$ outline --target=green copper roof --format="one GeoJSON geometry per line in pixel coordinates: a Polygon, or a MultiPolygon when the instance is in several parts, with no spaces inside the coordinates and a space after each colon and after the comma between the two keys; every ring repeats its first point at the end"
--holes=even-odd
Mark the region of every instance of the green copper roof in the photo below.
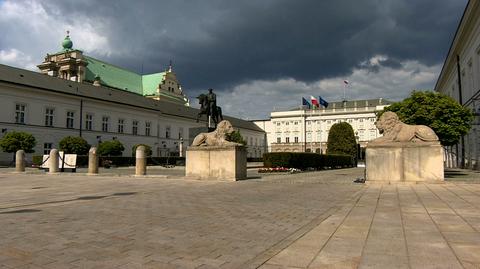
{"type": "Polygon", "coordinates": [[[101,84],[107,86],[114,88],[125,90],[142,95],[143,95],[142,76],[133,72],[112,65],[85,55],[84,57],[87,62],[85,81],[93,82],[96,76],[99,76],[101,84]]]}
{"type": "Polygon", "coordinates": [[[165,78],[165,71],[160,73],[151,74],[147,75],[143,75],[142,78],[143,95],[156,95],[158,86],[165,78]]]}
{"type": "MultiPolygon", "coordinates": [[[[87,61],[85,80],[92,83],[94,82],[96,77],[100,77],[100,83],[106,86],[127,91],[141,95],[146,96],[158,95],[157,89],[159,84],[165,80],[165,72],[143,75],[115,66],[88,56],[84,56],[85,61],[87,61]]],[[[182,97],[163,93],[161,95],[178,101],[183,104],[185,101],[182,97]]]]}

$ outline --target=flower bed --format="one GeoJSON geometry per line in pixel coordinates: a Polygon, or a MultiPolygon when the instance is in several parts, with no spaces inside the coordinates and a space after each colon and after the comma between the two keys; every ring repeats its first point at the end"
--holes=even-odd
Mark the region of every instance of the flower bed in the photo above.
{"type": "Polygon", "coordinates": [[[258,169],[258,172],[261,173],[275,173],[282,172],[297,173],[302,171],[299,169],[294,168],[278,167],[274,167],[272,168],[262,168],[258,169]]]}

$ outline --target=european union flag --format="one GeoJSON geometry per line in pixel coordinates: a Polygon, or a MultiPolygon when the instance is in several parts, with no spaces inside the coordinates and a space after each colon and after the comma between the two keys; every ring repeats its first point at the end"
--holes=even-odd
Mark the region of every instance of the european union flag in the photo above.
{"type": "Polygon", "coordinates": [[[309,110],[311,108],[311,104],[303,97],[302,98],[302,104],[303,106],[307,106],[309,110]]]}
{"type": "Polygon", "coordinates": [[[328,102],[321,97],[320,95],[319,97],[319,104],[325,107],[326,109],[328,106],[328,102]]]}

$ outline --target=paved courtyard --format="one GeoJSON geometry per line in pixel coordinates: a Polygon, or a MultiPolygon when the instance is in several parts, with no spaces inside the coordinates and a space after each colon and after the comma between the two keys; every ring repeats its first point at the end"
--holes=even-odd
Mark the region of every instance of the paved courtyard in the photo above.
{"type": "Polygon", "coordinates": [[[259,175],[253,170],[249,171],[249,180],[234,182],[199,181],[182,178],[180,168],[157,170],[151,177],[128,177],[128,171],[112,170],[102,176],[85,176],[81,174],[47,175],[39,173],[13,174],[7,169],[0,170],[0,268],[480,268],[480,193],[479,174],[472,172],[452,171],[446,175],[449,182],[442,184],[410,184],[388,185],[351,183],[355,178],[363,175],[363,170],[358,168],[285,175],[259,175]]]}

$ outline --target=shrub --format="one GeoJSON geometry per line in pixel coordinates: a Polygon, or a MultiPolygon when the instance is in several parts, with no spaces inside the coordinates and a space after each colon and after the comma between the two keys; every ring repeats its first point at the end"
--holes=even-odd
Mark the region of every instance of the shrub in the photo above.
{"type": "Polygon", "coordinates": [[[337,123],[333,125],[330,129],[328,136],[327,145],[327,154],[343,154],[351,156],[356,159],[357,153],[357,147],[355,139],[354,132],[352,127],[349,123],[345,122],[340,122],[342,123],[337,123]]]}
{"type": "Polygon", "coordinates": [[[124,151],[124,147],[122,143],[120,141],[116,140],[112,140],[110,141],[105,141],[100,143],[98,147],[97,152],[100,156],[121,156],[123,151],[124,151]]]}
{"type": "Polygon", "coordinates": [[[228,134],[226,135],[226,139],[227,141],[239,143],[244,145],[244,147],[247,143],[242,136],[241,137],[240,131],[235,131],[230,134],[228,134]]]}
{"type": "MultiPolygon", "coordinates": [[[[136,161],[135,157],[110,156],[109,156],[103,156],[99,158],[99,163],[104,163],[104,161],[111,161],[111,165],[116,166],[134,166],[136,161]]],[[[185,163],[185,158],[183,157],[151,157],[147,158],[147,165],[163,165],[167,164],[172,165],[181,165],[185,163]]]]}
{"type": "Polygon", "coordinates": [[[32,156],[32,162],[33,164],[39,166],[37,165],[41,165],[43,161],[43,156],[39,155],[36,155],[32,156]]]}
{"type": "Polygon", "coordinates": [[[148,157],[152,156],[152,150],[150,146],[145,144],[137,144],[132,147],[132,156],[135,157],[137,147],[142,145],[143,146],[145,147],[146,156],[148,157]]]}
{"type": "Polygon", "coordinates": [[[6,133],[0,141],[0,146],[4,152],[10,153],[14,153],[19,150],[23,150],[27,153],[33,153],[36,142],[34,136],[28,133],[24,132],[18,132],[15,131],[6,133]]]}
{"type": "Polygon", "coordinates": [[[88,153],[90,146],[87,142],[86,140],[81,137],[69,136],[68,136],[59,141],[59,146],[60,150],[62,150],[67,154],[72,154],[85,155],[88,153]]]}
{"type": "Polygon", "coordinates": [[[329,154],[325,155],[314,153],[304,153],[282,152],[277,152],[273,153],[265,153],[263,157],[265,167],[277,167],[296,168],[300,169],[313,168],[321,169],[325,168],[350,167],[354,165],[354,161],[352,156],[347,155],[329,154]]]}

